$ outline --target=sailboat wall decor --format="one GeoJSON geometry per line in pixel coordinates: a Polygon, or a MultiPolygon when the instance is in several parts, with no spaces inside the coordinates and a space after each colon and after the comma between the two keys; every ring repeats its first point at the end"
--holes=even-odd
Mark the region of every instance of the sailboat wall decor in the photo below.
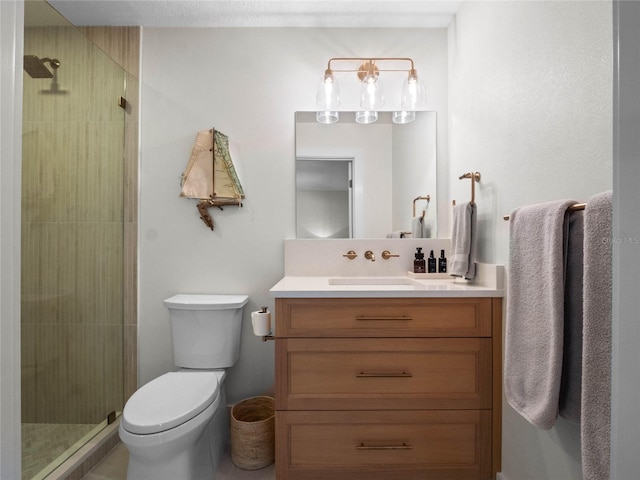
{"type": "Polygon", "coordinates": [[[222,206],[231,205],[242,206],[242,201],[245,197],[242,187],[235,171],[229,151],[228,137],[215,129],[198,132],[187,167],[181,178],[181,197],[198,199],[197,208],[204,223],[212,230],[214,229],[213,221],[208,212],[208,208],[215,207],[222,209],[222,206]]]}

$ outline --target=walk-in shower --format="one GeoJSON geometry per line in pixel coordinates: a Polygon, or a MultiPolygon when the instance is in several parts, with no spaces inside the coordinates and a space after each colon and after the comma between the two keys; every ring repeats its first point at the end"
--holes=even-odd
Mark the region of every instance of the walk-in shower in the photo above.
{"type": "Polygon", "coordinates": [[[124,229],[123,216],[125,112],[116,101],[125,96],[125,74],[122,68],[61,17],[45,2],[25,2],[23,100],[21,270],[21,358],[22,480],[42,479],[115,418],[123,408],[123,299],[124,229]],[[35,7],[40,9],[34,17],[29,16],[35,7]],[[47,14],[53,21],[43,21],[47,14]]]}

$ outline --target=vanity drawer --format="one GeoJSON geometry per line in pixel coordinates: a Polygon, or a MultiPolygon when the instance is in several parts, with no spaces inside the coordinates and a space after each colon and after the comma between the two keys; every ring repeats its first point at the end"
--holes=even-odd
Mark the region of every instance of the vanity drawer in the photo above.
{"type": "Polygon", "coordinates": [[[276,382],[278,386],[276,409],[309,410],[445,409],[490,409],[492,405],[492,344],[489,338],[359,338],[335,338],[331,339],[278,339],[276,349],[276,382]]]}
{"type": "Polygon", "coordinates": [[[276,300],[277,317],[276,322],[277,337],[475,337],[489,337],[492,333],[492,300],[488,298],[357,298],[316,299],[310,298],[280,299],[276,300]]]}
{"type": "Polygon", "coordinates": [[[464,410],[460,411],[416,411],[394,412],[383,411],[299,412],[276,412],[276,478],[297,480],[327,478],[334,480],[343,479],[471,479],[489,479],[491,467],[491,412],[464,410]]]}

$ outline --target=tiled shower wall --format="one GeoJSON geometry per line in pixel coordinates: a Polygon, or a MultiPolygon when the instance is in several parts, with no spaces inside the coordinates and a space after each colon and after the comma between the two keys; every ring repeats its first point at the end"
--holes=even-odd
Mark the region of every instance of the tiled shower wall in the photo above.
{"type": "MultiPolygon", "coordinates": [[[[111,410],[122,410],[124,399],[135,387],[135,304],[137,149],[137,100],[124,91],[137,93],[137,62],[134,76],[127,73],[76,29],[65,27],[30,27],[25,29],[25,54],[60,59],[61,65],[56,74],[61,93],[51,93],[51,79],[24,78],[22,218],[22,422],[95,423],[102,421],[111,410]],[[120,96],[128,96],[129,104],[126,112],[116,103],[120,96]]],[[[138,29],[131,29],[135,38],[138,29]]]]}

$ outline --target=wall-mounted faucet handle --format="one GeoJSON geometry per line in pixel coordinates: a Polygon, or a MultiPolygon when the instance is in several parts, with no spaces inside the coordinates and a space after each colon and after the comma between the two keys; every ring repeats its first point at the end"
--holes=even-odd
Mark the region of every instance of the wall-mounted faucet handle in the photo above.
{"type": "Polygon", "coordinates": [[[382,258],[386,260],[392,257],[399,257],[399,254],[391,254],[390,251],[386,250],[385,249],[382,253],[382,258]]]}
{"type": "Polygon", "coordinates": [[[374,253],[370,250],[367,250],[365,253],[365,258],[372,261],[373,262],[375,262],[375,257],[374,253]]]}
{"type": "Polygon", "coordinates": [[[343,254],[343,257],[345,257],[351,260],[355,259],[357,256],[356,252],[352,250],[350,250],[346,253],[348,254],[343,254]]]}

